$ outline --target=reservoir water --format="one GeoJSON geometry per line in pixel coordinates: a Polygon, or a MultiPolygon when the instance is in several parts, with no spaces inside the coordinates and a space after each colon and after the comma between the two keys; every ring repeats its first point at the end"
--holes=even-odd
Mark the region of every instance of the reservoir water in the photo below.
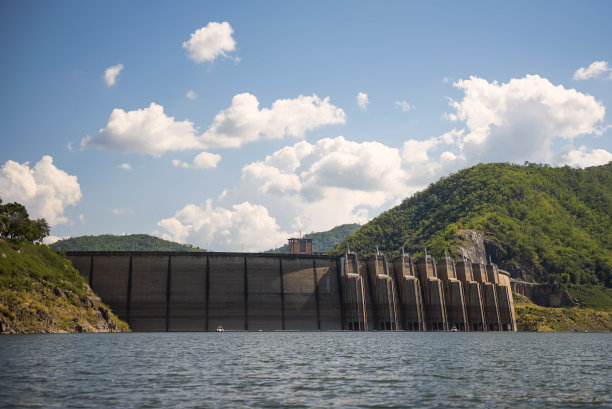
{"type": "Polygon", "coordinates": [[[370,407],[374,408],[425,407],[560,407],[612,407],[612,334],[522,333],[226,333],[65,334],[0,336],[0,407],[116,407],[162,408],[171,406],[191,408],[246,407],[370,407]]]}

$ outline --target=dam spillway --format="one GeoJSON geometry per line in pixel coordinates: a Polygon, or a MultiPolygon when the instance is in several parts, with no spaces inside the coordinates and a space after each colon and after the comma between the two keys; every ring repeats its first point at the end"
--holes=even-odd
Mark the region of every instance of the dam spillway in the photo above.
{"type": "Polygon", "coordinates": [[[89,283],[93,290],[122,319],[128,322],[133,331],[214,331],[219,324],[228,331],[336,331],[340,330],[361,331],[442,331],[454,328],[461,331],[516,331],[516,326],[509,277],[499,272],[496,266],[463,261],[456,263],[448,258],[437,261],[430,256],[415,261],[407,255],[391,259],[381,254],[364,259],[350,253],[340,256],[292,254],[197,252],[95,252],[70,251],[65,254],[89,283]]]}

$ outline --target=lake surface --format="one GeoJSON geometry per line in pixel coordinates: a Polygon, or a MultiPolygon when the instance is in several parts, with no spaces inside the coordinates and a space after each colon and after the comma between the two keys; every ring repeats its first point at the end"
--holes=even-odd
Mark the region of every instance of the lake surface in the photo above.
{"type": "Polygon", "coordinates": [[[0,407],[139,407],[143,408],[180,407],[376,407],[612,407],[612,334],[505,333],[225,333],[64,334],[0,336],[0,407]]]}

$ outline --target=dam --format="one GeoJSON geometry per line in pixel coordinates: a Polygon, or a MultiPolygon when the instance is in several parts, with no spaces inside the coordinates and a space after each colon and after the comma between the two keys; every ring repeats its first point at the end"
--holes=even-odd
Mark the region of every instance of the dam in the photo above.
{"type": "Polygon", "coordinates": [[[363,259],[350,252],[342,255],[200,252],[70,251],[65,254],[105,303],[135,331],[214,331],[219,324],[227,331],[446,331],[517,331],[509,277],[492,264],[451,261],[448,257],[437,261],[430,256],[415,261],[406,254],[391,260],[381,253],[363,259]]]}

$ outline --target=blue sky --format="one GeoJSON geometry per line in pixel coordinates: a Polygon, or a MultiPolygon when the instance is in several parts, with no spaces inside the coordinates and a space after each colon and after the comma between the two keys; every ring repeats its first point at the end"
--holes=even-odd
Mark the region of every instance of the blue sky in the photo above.
{"type": "Polygon", "coordinates": [[[584,167],[612,161],[612,131],[607,107],[612,106],[612,5],[608,2],[332,2],[76,2],[4,2],[0,3],[0,41],[2,52],[0,100],[0,198],[25,203],[32,215],[50,220],[54,237],[94,234],[150,233],[214,250],[263,250],[280,245],[288,237],[303,232],[326,230],[342,223],[366,221],[447,174],[481,162],[533,162],[584,167]]]}

